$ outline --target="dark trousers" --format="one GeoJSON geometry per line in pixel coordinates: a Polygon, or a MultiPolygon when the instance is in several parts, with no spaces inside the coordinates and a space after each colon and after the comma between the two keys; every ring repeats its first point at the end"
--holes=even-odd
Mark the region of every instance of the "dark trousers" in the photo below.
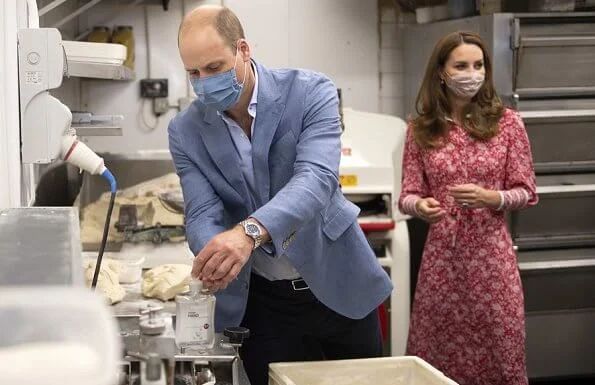
{"type": "Polygon", "coordinates": [[[268,385],[268,363],[279,362],[346,359],[378,357],[382,355],[382,343],[377,309],[358,321],[338,314],[319,302],[310,290],[306,288],[303,281],[292,284],[292,281],[269,281],[253,273],[251,283],[246,313],[241,325],[250,329],[250,337],[245,340],[240,352],[251,385],[268,385]]]}

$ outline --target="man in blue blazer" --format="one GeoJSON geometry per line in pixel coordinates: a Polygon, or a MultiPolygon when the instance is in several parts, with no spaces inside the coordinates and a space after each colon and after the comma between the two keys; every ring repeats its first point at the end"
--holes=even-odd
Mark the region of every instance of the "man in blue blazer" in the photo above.
{"type": "Polygon", "coordinates": [[[269,362],[370,357],[382,355],[377,308],[391,294],[392,286],[389,277],[379,264],[357,222],[358,208],[342,195],[338,178],[341,130],[336,87],[328,78],[318,73],[296,69],[270,70],[253,60],[240,22],[230,9],[216,6],[202,6],[187,14],[180,27],[178,43],[182,60],[198,99],[171,121],[168,132],[171,153],[183,188],[188,242],[195,257],[192,274],[217,293],[215,325],[218,332],[228,326],[244,325],[252,331],[242,350],[242,358],[252,385],[266,384],[269,362]]]}

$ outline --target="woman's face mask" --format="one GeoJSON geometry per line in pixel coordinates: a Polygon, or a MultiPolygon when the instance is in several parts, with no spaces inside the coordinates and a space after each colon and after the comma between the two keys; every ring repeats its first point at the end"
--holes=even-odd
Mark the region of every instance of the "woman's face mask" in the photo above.
{"type": "MultiPolygon", "coordinates": [[[[226,111],[235,105],[239,100],[245,81],[248,62],[244,62],[244,81],[241,85],[236,77],[235,65],[228,71],[218,74],[200,78],[191,79],[192,87],[200,102],[220,112],[226,111]]],[[[238,55],[239,51],[236,51],[236,64],[238,55]]]]}
{"type": "Polygon", "coordinates": [[[442,80],[447,86],[456,96],[467,99],[473,98],[479,91],[484,84],[485,76],[484,56],[481,48],[475,44],[463,43],[452,50],[444,66],[441,76],[442,80]]]}
{"type": "Polygon", "coordinates": [[[448,88],[456,95],[463,98],[473,98],[484,84],[485,76],[481,71],[474,71],[469,73],[463,73],[452,75],[445,73],[444,77],[444,81],[448,88]]]}

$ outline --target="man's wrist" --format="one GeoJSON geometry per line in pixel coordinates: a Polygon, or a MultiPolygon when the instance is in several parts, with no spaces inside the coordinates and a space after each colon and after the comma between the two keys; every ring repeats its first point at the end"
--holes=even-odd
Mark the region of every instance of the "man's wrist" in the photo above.
{"type": "Polygon", "coordinates": [[[254,249],[255,241],[253,238],[246,234],[246,233],[242,224],[243,223],[239,223],[235,226],[234,230],[235,230],[242,234],[247,246],[249,246],[252,251],[254,249]]]}
{"type": "Polygon", "coordinates": [[[240,226],[243,228],[244,232],[247,237],[252,239],[253,243],[253,249],[258,248],[263,242],[263,236],[265,232],[264,228],[258,221],[250,217],[240,223],[240,226]]]}
{"type": "Polygon", "coordinates": [[[250,221],[256,224],[260,227],[261,233],[261,244],[267,243],[271,241],[271,239],[270,235],[268,231],[256,218],[252,217],[248,217],[246,220],[250,221]]]}

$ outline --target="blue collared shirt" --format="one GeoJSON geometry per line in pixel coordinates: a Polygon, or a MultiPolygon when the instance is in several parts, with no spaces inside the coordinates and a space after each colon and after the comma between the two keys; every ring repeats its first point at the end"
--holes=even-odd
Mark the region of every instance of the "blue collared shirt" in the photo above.
{"type": "MultiPolygon", "coordinates": [[[[251,199],[255,209],[261,206],[263,202],[259,202],[255,187],[254,171],[252,159],[252,143],[243,130],[234,120],[224,113],[219,113],[228,128],[232,139],[240,158],[240,165],[242,173],[251,194],[251,199]]],[[[265,245],[255,250],[252,255],[253,260],[252,271],[269,280],[294,279],[299,277],[299,273],[295,269],[287,257],[283,255],[277,257],[267,254],[268,245],[265,245]]],[[[255,81],[254,88],[248,108],[248,113],[252,117],[251,132],[250,138],[254,138],[254,129],[256,118],[256,111],[258,92],[258,75],[256,67],[252,64],[255,76],[255,81]]]]}

